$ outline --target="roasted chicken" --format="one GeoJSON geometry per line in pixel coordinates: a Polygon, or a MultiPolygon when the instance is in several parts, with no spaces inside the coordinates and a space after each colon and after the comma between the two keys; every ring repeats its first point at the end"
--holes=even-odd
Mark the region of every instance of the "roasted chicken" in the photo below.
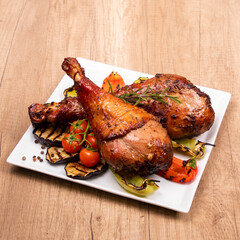
{"type": "Polygon", "coordinates": [[[107,93],[96,85],[85,76],[79,64],[75,58],[66,58],[62,65],[63,70],[74,80],[79,102],[81,103],[98,142],[98,146],[101,154],[108,164],[117,172],[123,174],[141,174],[146,175],[154,173],[160,170],[165,170],[170,167],[172,160],[173,154],[171,141],[166,131],[159,122],[159,119],[144,110],[125,102],[111,94],[107,93]]]}
{"type": "Polygon", "coordinates": [[[122,88],[115,92],[117,96],[141,89],[138,93],[139,94],[143,93],[150,86],[148,92],[160,93],[167,89],[166,94],[178,97],[181,103],[174,102],[171,98],[165,98],[166,104],[150,99],[148,101],[142,102],[138,105],[140,107],[159,118],[162,125],[166,128],[169,135],[172,139],[189,138],[200,135],[210,129],[214,121],[215,115],[214,111],[211,105],[210,97],[185,78],[181,76],[172,74],[156,74],[155,77],[142,82],[133,84],[122,88]]]}
{"type": "MultiPolygon", "coordinates": [[[[201,91],[187,79],[178,75],[164,74],[157,74],[156,76],[143,82],[133,84],[122,88],[113,94],[120,96],[126,93],[140,89],[139,94],[143,93],[148,86],[149,90],[159,94],[167,88],[166,94],[176,96],[178,97],[181,103],[175,102],[169,98],[164,99],[168,103],[166,104],[162,103],[152,99],[144,102],[140,102],[138,106],[157,117],[158,117],[164,128],[166,128],[169,135],[172,139],[177,139],[187,137],[192,137],[197,136],[209,130],[213,123],[215,115],[211,103],[209,96],[201,91]]],[[[72,121],[80,118],[85,115],[84,109],[78,101],[77,98],[70,98],[67,100],[65,99],[59,103],[45,104],[34,104],[29,107],[29,113],[31,121],[35,126],[39,126],[50,122],[50,123],[62,121],[72,121]]]]}
{"type": "Polygon", "coordinates": [[[45,124],[52,123],[71,122],[75,120],[84,118],[85,116],[85,112],[82,106],[79,102],[77,98],[73,97],[75,98],[67,98],[58,103],[57,102],[53,102],[44,104],[39,104],[37,103],[30,105],[28,109],[30,118],[33,125],[33,126],[37,127],[41,127],[45,125],[45,124]]]}

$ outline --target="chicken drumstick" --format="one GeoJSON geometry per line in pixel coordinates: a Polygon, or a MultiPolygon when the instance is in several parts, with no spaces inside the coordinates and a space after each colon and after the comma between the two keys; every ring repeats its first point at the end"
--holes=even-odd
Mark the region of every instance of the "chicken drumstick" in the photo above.
{"type": "Polygon", "coordinates": [[[107,162],[116,172],[130,175],[135,173],[146,175],[154,173],[160,170],[167,170],[171,165],[173,153],[171,142],[166,130],[161,125],[156,117],[148,113],[144,110],[125,102],[101,89],[86,77],[81,67],[75,58],[66,58],[62,65],[63,70],[74,80],[79,102],[82,104],[93,131],[97,139],[100,152],[107,162]]]}

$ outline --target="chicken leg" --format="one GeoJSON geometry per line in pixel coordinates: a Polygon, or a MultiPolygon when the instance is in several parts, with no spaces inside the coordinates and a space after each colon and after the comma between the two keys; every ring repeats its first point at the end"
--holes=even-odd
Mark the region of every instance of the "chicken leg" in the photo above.
{"type": "Polygon", "coordinates": [[[166,130],[161,125],[156,117],[148,113],[144,110],[125,102],[111,94],[107,93],[96,85],[86,77],[81,67],[75,58],[66,58],[62,65],[63,70],[74,80],[75,86],[78,96],[79,101],[82,105],[98,142],[98,146],[101,154],[107,162],[116,172],[129,175],[138,173],[144,175],[152,174],[160,170],[167,170],[171,165],[173,153],[171,142],[166,130]]]}

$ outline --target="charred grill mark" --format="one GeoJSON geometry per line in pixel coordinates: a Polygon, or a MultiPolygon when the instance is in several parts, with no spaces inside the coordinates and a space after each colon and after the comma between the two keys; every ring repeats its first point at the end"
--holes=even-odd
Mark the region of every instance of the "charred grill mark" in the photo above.
{"type": "Polygon", "coordinates": [[[85,176],[88,172],[82,169],[78,168],[77,169],[77,170],[85,174],[85,176]]]}
{"type": "Polygon", "coordinates": [[[63,159],[62,155],[60,153],[57,148],[55,148],[53,149],[57,152],[56,153],[61,160],[63,159]]]}
{"type": "Polygon", "coordinates": [[[186,166],[188,161],[183,161],[182,165],[183,165],[184,168],[186,166]]]}
{"type": "Polygon", "coordinates": [[[101,159],[98,165],[94,167],[90,168],[88,168],[82,165],[78,162],[70,162],[65,166],[65,170],[67,174],[68,177],[80,179],[87,179],[95,175],[97,175],[103,173],[108,167],[104,160],[102,159],[101,159]]]}
{"type": "Polygon", "coordinates": [[[40,137],[42,137],[43,134],[47,128],[46,126],[45,128],[39,129],[40,130],[35,133],[40,137]]]}
{"type": "Polygon", "coordinates": [[[33,133],[35,137],[40,143],[49,147],[53,146],[57,146],[58,147],[62,146],[61,142],[64,136],[66,135],[69,128],[69,125],[60,125],[62,126],[54,125],[55,126],[50,125],[40,129],[36,128],[34,129],[33,133]]]}
{"type": "Polygon", "coordinates": [[[50,138],[55,132],[57,128],[56,125],[52,130],[47,136],[46,139],[50,138]]]}
{"type": "MultiPolygon", "coordinates": [[[[66,132],[67,126],[63,127],[65,128],[61,128],[61,132],[52,140],[56,140],[57,139],[61,136],[66,132]]],[[[55,130],[56,130],[56,129],[55,128],[55,130]]]]}
{"type": "Polygon", "coordinates": [[[183,183],[186,179],[187,178],[182,178],[179,182],[183,183]]]}

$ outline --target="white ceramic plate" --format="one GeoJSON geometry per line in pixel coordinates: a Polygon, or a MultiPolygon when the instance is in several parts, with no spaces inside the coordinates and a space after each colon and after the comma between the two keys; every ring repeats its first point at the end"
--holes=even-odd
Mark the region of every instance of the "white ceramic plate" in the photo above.
{"type": "MultiPolygon", "coordinates": [[[[192,183],[184,184],[180,184],[168,181],[156,175],[151,178],[160,180],[159,186],[160,188],[154,193],[146,198],[138,197],[127,192],[120,187],[116,181],[110,170],[99,176],[88,180],[78,180],[72,179],[66,176],[64,168],[64,165],[51,165],[45,160],[42,162],[39,161],[33,162],[33,155],[44,157],[46,156],[40,153],[42,150],[40,144],[34,144],[34,137],[32,133],[34,127],[30,126],[17,145],[7,160],[7,162],[17,166],[29,169],[64,179],[98,189],[108,192],[140,201],[178,211],[187,213],[190,209],[195,193],[211,152],[212,148],[208,146],[204,157],[201,161],[198,161],[198,166],[199,172],[192,183]],[[26,156],[26,161],[22,160],[22,156],[26,156]]],[[[127,84],[131,84],[132,82],[140,77],[152,77],[152,75],[142,73],[116,67],[81,58],[77,58],[83,68],[85,68],[86,76],[88,77],[98,85],[101,86],[103,79],[113,71],[117,71],[123,78],[127,84]]],[[[231,96],[230,93],[204,87],[200,87],[200,89],[210,95],[213,107],[215,111],[216,117],[214,124],[210,130],[197,138],[203,142],[214,143],[221,123],[231,96]]],[[[63,91],[67,88],[73,85],[73,81],[66,75],[65,75],[47,102],[55,101],[59,101],[63,99],[63,91]]]]}

